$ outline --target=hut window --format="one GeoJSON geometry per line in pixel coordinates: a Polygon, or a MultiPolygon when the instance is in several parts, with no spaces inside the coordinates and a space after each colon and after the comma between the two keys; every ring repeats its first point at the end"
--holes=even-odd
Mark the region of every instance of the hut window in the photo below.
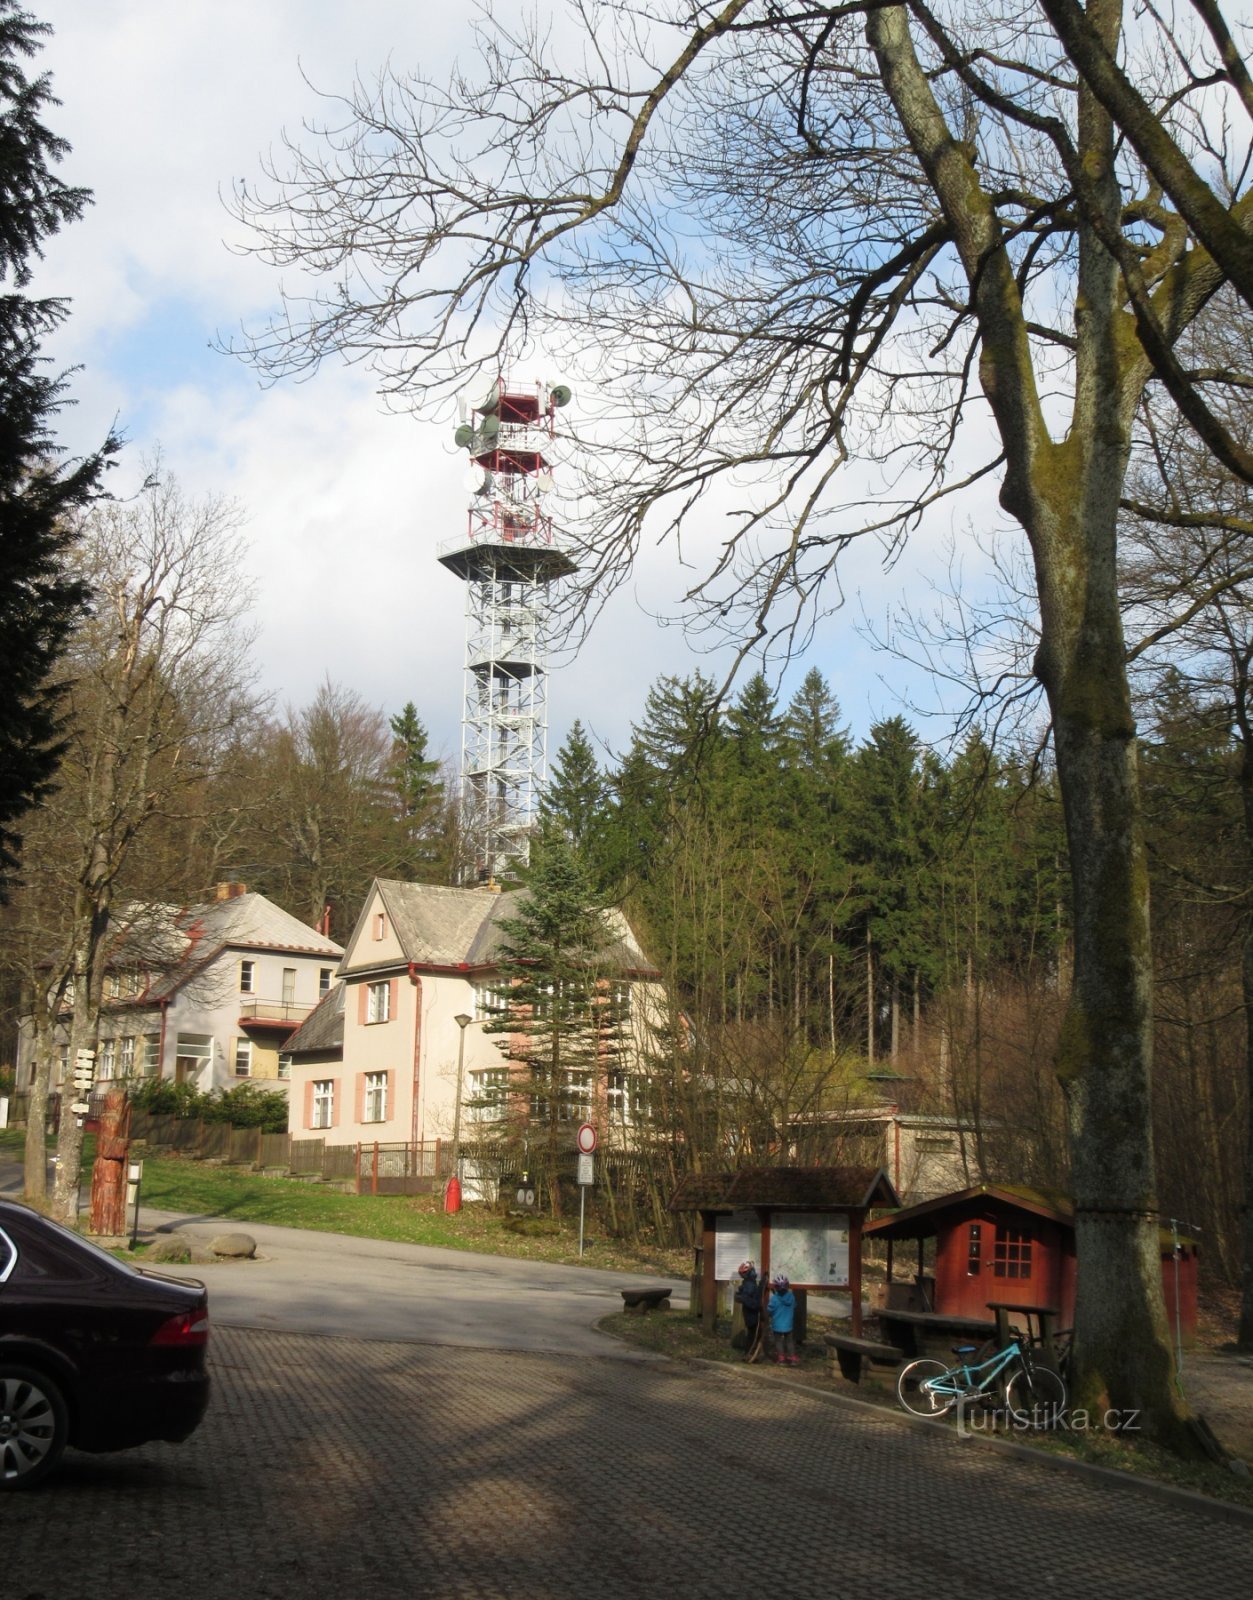
{"type": "Polygon", "coordinates": [[[1031,1276],[1032,1243],[1030,1234],[1017,1229],[997,1227],[992,1273],[999,1278],[1026,1279],[1031,1276]]]}
{"type": "Polygon", "coordinates": [[[981,1263],[981,1225],[976,1223],[969,1226],[967,1274],[971,1276],[979,1275],[981,1263]]]}

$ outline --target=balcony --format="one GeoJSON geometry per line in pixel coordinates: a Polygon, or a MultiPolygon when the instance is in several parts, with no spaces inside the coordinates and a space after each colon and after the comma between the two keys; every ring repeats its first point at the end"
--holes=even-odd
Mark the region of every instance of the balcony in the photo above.
{"type": "Polygon", "coordinates": [[[240,1000],[240,1013],[239,1020],[242,1027],[261,1027],[284,1028],[290,1031],[307,1017],[315,1007],[311,1005],[285,1001],[276,1002],[243,995],[240,1000]]]}

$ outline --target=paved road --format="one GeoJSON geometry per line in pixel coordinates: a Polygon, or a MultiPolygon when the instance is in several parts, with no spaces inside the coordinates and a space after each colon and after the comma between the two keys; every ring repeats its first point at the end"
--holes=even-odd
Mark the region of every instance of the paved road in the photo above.
{"type": "Polygon", "coordinates": [[[591,1331],[590,1322],[617,1303],[615,1276],[255,1228],[268,1262],[207,1267],[216,1325],[210,1352],[216,1392],[206,1423],[189,1442],[98,1458],[70,1453],[59,1476],[32,1494],[0,1497],[0,1561],[6,1600],[164,1600],[179,1593],[265,1600],[437,1593],[458,1600],[628,1600],[674,1592],[693,1600],[723,1600],[747,1587],[746,1560],[771,1592],[802,1600],[872,1594],[885,1600],[1003,1600],[1007,1594],[1147,1600],[1244,1593],[1253,1563],[1253,1526],[957,1441],[949,1431],[816,1395],[777,1371],[649,1361],[591,1331]]]}
{"type": "Polygon", "coordinates": [[[182,1447],[157,1446],[113,1458],[71,1457],[54,1484],[0,1501],[0,1540],[7,1600],[165,1600],[179,1594],[297,1600],[328,1596],[444,1596],[480,1600],[622,1600],[668,1593],[719,1600],[746,1590],[744,1561],[754,1561],[770,1592],[801,1600],[857,1595],[1003,1600],[1007,1594],[1142,1599],[1247,1593],[1253,1530],[1047,1468],[1017,1462],[881,1412],[827,1403],[773,1373],[463,1349],[218,1328],[212,1353],[217,1398],[201,1431],[182,1447]]]}
{"type": "Polygon", "coordinates": [[[622,1311],[620,1289],[626,1285],[672,1283],[674,1304],[687,1304],[688,1285],[661,1276],[633,1275],[251,1224],[190,1218],[143,1211],[144,1227],[179,1233],[206,1242],[223,1231],[243,1230],[256,1239],[261,1260],[224,1262],[166,1269],[200,1278],[208,1285],[214,1324],[267,1328],[288,1332],[408,1340],[477,1349],[544,1351],[572,1356],[603,1358],[609,1350],[617,1359],[637,1362],[657,1358],[594,1332],[594,1325],[611,1311],[622,1311]]]}

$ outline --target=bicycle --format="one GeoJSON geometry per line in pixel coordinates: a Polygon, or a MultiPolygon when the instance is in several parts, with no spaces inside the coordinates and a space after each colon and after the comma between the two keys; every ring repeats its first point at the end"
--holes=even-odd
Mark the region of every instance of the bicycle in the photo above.
{"type": "MultiPolygon", "coordinates": [[[[1067,1400],[1066,1386],[1056,1371],[1035,1361],[1030,1347],[1022,1342],[1023,1335],[1015,1330],[1015,1338],[1002,1350],[994,1351],[988,1359],[972,1363],[965,1358],[952,1368],[933,1358],[919,1358],[905,1365],[897,1379],[897,1395],[903,1407],[913,1415],[932,1418],[947,1414],[959,1402],[988,1401],[994,1385],[1003,1393],[1004,1405],[1017,1427],[1053,1427],[1065,1411],[1067,1400]]],[[[954,1354],[964,1358],[983,1353],[988,1347],[954,1346],[954,1354]]]]}

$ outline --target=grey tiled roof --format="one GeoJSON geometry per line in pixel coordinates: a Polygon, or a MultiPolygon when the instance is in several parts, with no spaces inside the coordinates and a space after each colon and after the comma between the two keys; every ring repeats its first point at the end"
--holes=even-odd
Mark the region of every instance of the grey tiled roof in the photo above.
{"type": "Polygon", "coordinates": [[[345,985],[336,979],[330,990],[290,1037],[283,1048],[285,1053],[296,1055],[323,1053],[342,1049],[344,1033],[344,1003],[345,985]]]}
{"type": "Polygon", "coordinates": [[[188,908],[180,915],[179,922],[184,932],[191,936],[198,930],[200,938],[208,945],[222,945],[278,948],[339,958],[343,953],[341,947],[258,893],[245,893],[234,898],[188,908]]]}
{"type": "Polygon", "coordinates": [[[148,925],[141,942],[137,936],[118,945],[123,956],[148,950],[148,959],[155,967],[154,950],[164,957],[165,970],[155,977],[144,997],[146,1002],[174,992],[222,948],[269,949],[323,956],[330,962],[340,960],[343,948],[259,894],[249,892],[230,899],[181,908],[163,906],[144,908],[143,919],[148,925]]]}
{"type": "MultiPolygon", "coordinates": [[[[406,959],[420,966],[491,966],[498,960],[503,938],[500,923],[516,916],[528,891],[495,892],[483,889],[466,889],[407,883],[396,880],[377,880],[377,886],[406,959]]],[[[653,971],[622,914],[611,910],[605,914],[611,939],[605,954],[609,964],[624,970],[653,971]]]]}

